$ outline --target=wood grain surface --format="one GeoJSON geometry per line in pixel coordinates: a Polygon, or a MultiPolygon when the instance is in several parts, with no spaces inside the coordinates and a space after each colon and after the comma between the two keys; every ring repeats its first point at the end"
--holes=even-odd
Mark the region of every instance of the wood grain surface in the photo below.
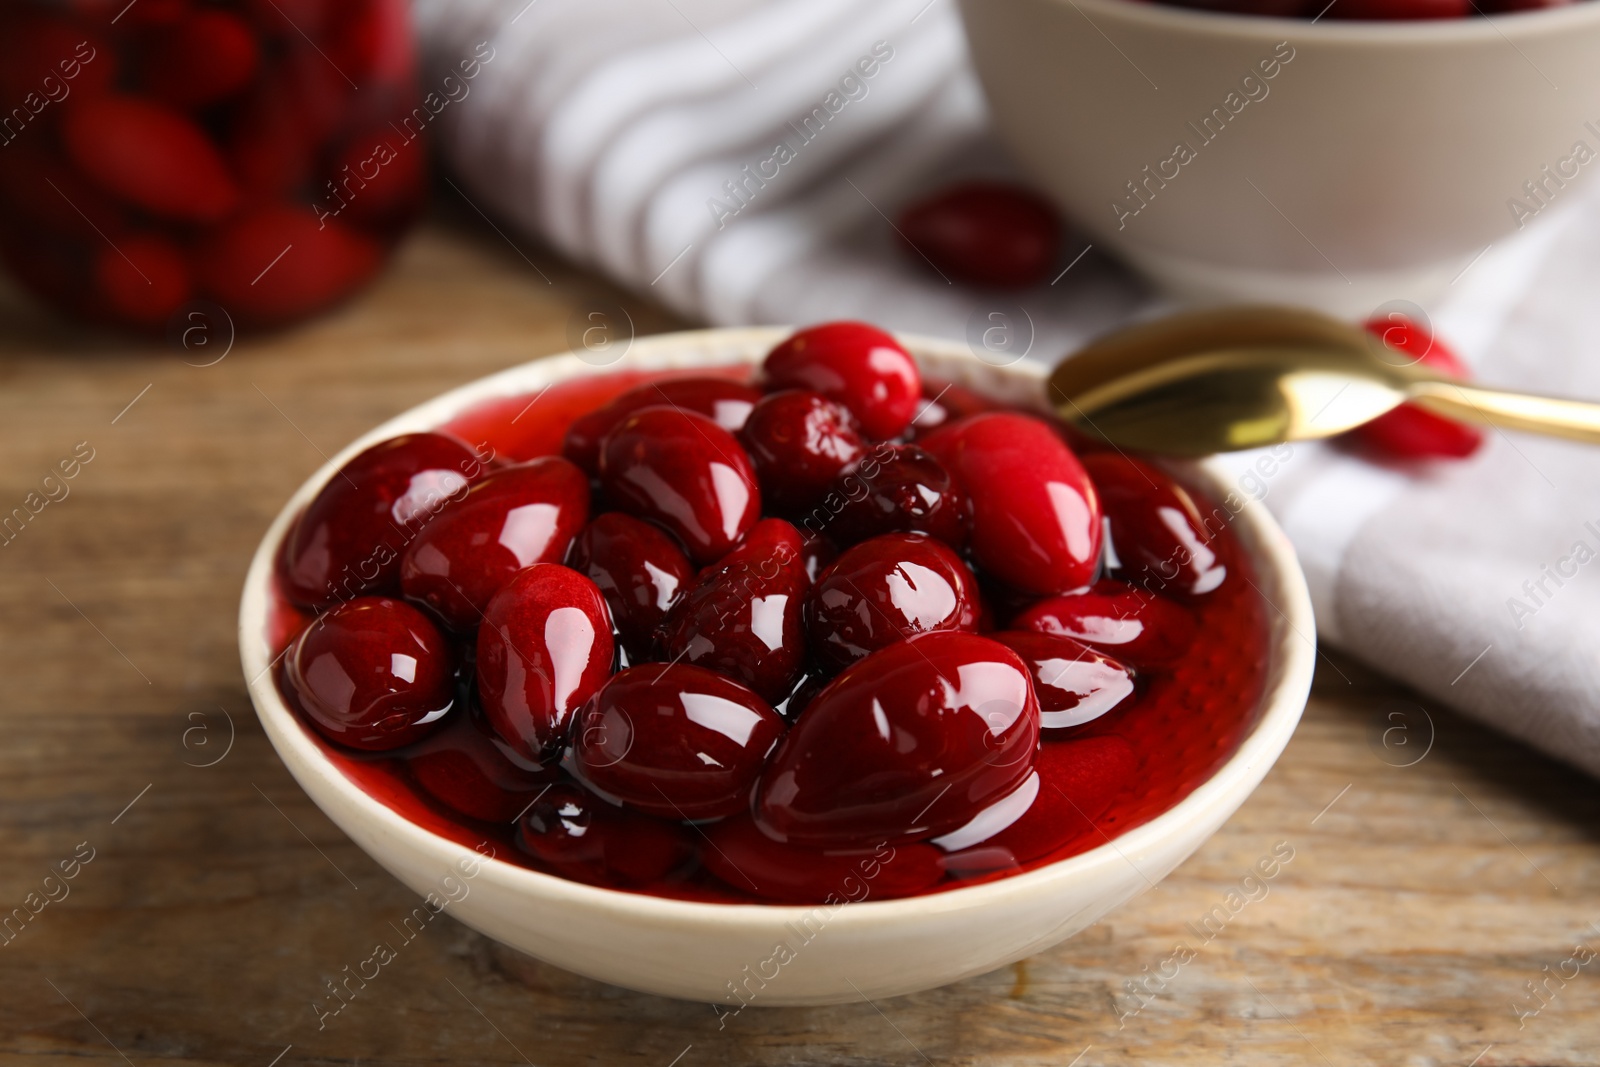
{"type": "Polygon", "coordinates": [[[0,1066],[73,1062],[138,1065],[367,1063],[622,1064],[663,1067],[715,1064],[1383,1064],[1600,1064],[1600,802],[1594,782],[1388,683],[1331,651],[1320,661],[1314,699],[1286,754],[1238,815],[1175,874],[1073,940],[1016,966],[922,995],[831,1008],[747,1010],[721,1028],[709,1006],[654,998],[582,979],[498,946],[447,918],[429,928],[321,1030],[313,1007],[327,979],[365,958],[416,898],[348,842],[297,788],[263,737],[244,693],[234,635],[237,598],[251,551],[283,499],[331,452],[375,423],[452,385],[566,346],[569,321],[609,301],[626,304],[641,334],[681,325],[525,242],[516,248],[466,209],[445,207],[403,247],[396,266],[354,304],[310,326],[217,351],[126,342],[60,325],[8,291],[0,296],[0,514],[23,502],[61,460],[93,450],[70,483],[0,549],[0,915],[25,909],[0,948],[0,1066]],[[1293,855],[1269,882],[1245,879],[1274,848],[1293,855]]]}

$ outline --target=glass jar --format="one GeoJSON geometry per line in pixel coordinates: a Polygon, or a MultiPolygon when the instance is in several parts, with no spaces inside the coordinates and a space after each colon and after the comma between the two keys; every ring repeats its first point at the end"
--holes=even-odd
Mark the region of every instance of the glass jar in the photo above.
{"type": "Polygon", "coordinates": [[[71,315],[148,332],[162,332],[196,300],[216,304],[240,327],[272,327],[318,312],[344,298],[373,276],[422,205],[425,189],[424,130],[430,115],[419,106],[407,0],[0,0],[0,258],[22,286],[71,315]]]}

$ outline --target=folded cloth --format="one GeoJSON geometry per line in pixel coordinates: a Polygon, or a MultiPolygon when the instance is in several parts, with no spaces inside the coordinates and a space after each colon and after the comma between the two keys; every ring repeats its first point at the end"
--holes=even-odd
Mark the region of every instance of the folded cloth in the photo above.
{"type": "MultiPolygon", "coordinates": [[[[987,117],[952,0],[478,0],[416,0],[415,14],[433,86],[486,40],[494,50],[460,102],[445,108],[435,126],[446,159],[471,202],[689,317],[726,325],[860,317],[897,329],[964,338],[1001,322],[1016,334],[1007,353],[1058,353],[1134,313],[1149,297],[1116,263],[1091,249],[1055,282],[1032,292],[996,296],[954,286],[902,249],[889,220],[909,200],[958,176],[1007,174],[1010,166],[987,135],[987,117]]],[[[1066,255],[1063,268],[1085,249],[1081,240],[1066,255]]]]}
{"type": "MultiPolygon", "coordinates": [[[[1010,173],[993,141],[952,0],[419,0],[415,0],[427,74],[451,102],[434,125],[443,154],[469,202],[689,317],[725,325],[863,318],[900,330],[962,338],[993,359],[993,326],[1005,328],[1004,355],[1052,361],[1088,337],[1164,306],[1136,279],[1081,238],[1066,249],[1060,274],[1030,291],[999,295],[955,286],[903,250],[890,221],[910,199],[959,177],[1010,173]],[[471,82],[443,80],[475,56],[471,82]]],[[[1225,458],[1245,491],[1262,497],[1284,524],[1304,560],[1322,637],[1421,691],[1600,775],[1600,579],[1586,574],[1600,550],[1600,470],[1585,447],[1497,433],[1473,460],[1389,470],[1322,444],[1225,458]]],[[[1484,380],[1572,395],[1600,396],[1600,360],[1583,361],[1600,316],[1592,279],[1600,276],[1600,205],[1573,200],[1470,263],[1429,318],[1484,380]]]]}

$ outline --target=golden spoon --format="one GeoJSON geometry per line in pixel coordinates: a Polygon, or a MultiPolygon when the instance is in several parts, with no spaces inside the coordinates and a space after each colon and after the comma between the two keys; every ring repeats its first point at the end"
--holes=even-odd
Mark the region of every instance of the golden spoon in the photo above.
{"type": "Polygon", "coordinates": [[[1049,378],[1049,399],[1060,416],[1084,431],[1121,446],[1160,454],[1194,456],[1332,436],[1369,421],[1407,400],[1442,416],[1462,421],[1547,434],[1600,444],[1600,404],[1489,389],[1443,377],[1355,325],[1306,309],[1247,306],[1182,313],[1122,329],[1095,340],[1063,361],[1049,378]]]}

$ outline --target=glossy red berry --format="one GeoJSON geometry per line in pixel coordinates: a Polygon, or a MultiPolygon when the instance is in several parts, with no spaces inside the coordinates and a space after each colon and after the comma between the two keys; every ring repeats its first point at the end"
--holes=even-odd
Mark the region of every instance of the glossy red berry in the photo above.
{"type": "Polygon", "coordinates": [[[1014,795],[997,803],[989,813],[989,826],[980,820],[936,842],[951,851],[944,859],[944,868],[957,877],[1016,868],[1075,845],[1076,852],[1105,843],[1110,838],[1096,829],[1096,822],[1132,784],[1140,761],[1131,746],[1120,737],[1103,736],[1071,741],[1046,741],[1036,761],[1036,776],[1014,795]],[[1015,810],[1021,801],[1029,801],[1020,814],[1015,810]],[[989,833],[993,825],[1004,827],[989,833]]]}
{"type": "Polygon", "coordinates": [[[309,208],[273,204],[242,213],[204,236],[195,251],[195,268],[205,290],[239,322],[252,325],[277,323],[322,309],[347,296],[375,273],[382,259],[378,242],[333,218],[320,218],[309,208]]]}
{"type": "Polygon", "coordinates": [[[561,457],[544,457],[493,472],[471,487],[464,497],[425,525],[403,554],[400,575],[404,595],[432,607],[452,628],[465,631],[478,627],[488,602],[520,569],[541,563],[557,563],[564,559],[572,540],[588,520],[589,482],[578,468],[561,457]]]}
{"type": "Polygon", "coordinates": [[[1193,613],[1175,602],[1119,582],[1104,579],[1085,591],[1043,600],[1014,618],[1010,627],[1070,637],[1103,652],[1136,669],[1167,666],[1178,660],[1193,642],[1197,627],[1193,613]]]}
{"type": "MultiPolygon", "coordinates": [[[[1349,440],[1382,456],[1404,460],[1431,457],[1464,458],[1476,452],[1486,437],[1481,429],[1445,418],[1410,403],[1403,404],[1352,431],[1347,436],[1349,440]]],[[[1469,369],[1445,344],[1408,319],[1373,319],[1365,324],[1366,330],[1396,350],[1396,360],[1419,363],[1453,377],[1464,379],[1470,377],[1469,369]]]]}
{"type": "Polygon", "coordinates": [[[200,126],[177,111],[138,97],[108,94],[75,101],[63,116],[61,136],[71,160],[88,176],[109,193],[153,215],[183,222],[212,223],[231,213],[240,201],[240,191],[216,148],[200,126]]]}
{"type": "Polygon", "coordinates": [[[702,565],[713,562],[732,549],[761,516],[761,496],[749,458],[735,437],[708,417],[681,408],[651,407],[632,413],[604,437],[599,478],[608,498],[628,512],[661,525],[683,542],[691,559],[702,565]]]}
{"type": "Polygon", "coordinates": [[[602,594],[592,581],[575,571],[557,564],[541,563],[518,572],[488,603],[477,637],[477,685],[484,712],[497,734],[522,756],[538,762],[557,755],[565,744],[573,714],[610,677],[614,655],[611,619],[602,594]]]}
{"type": "Polygon", "coordinates": [[[1155,466],[1118,453],[1105,452],[1085,457],[1082,462],[1097,490],[1110,539],[1110,552],[1117,577],[1147,590],[1190,599],[1215,592],[1227,580],[1228,568],[1212,526],[1220,529],[1228,514],[1219,510],[1207,520],[1189,491],[1155,466]]]}
{"type": "Polygon", "coordinates": [[[774,348],[766,358],[762,368],[769,390],[800,389],[816,392],[842,403],[855,415],[865,436],[879,441],[899,436],[907,428],[920,403],[921,377],[915,361],[891,334],[864,323],[846,321],[821,324],[797,332],[774,348]]]}
{"type": "Polygon", "coordinates": [[[1074,638],[1035,631],[994,632],[991,637],[1017,654],[1029,669],[1040,708],[1041,724],[1046,739],[1057,738],[1118,708],[1130,705],[1136,687],[1131,670],[1116,660],[1089,648],[1074,638]]]}
{"type": "Polygon", "coordinates": [[[1061,223],[1052,205],[1034,191],[1007,182],[971,181],[949,187],[911,205],[901,213],[898,229],[919,262],[924,258],[951,280],[998,288],[1024,288],[1046,279],[1057,258],[1061,241],[1061,223]]]}
{"type": "Polygon", "coordinates": [[[518,823],[517,844],[524,851],[563,876],[594,884],[650,882],[664,877],[691,858],[695,848],[684,827],[648,817],[606,801],[580,785],[569,781],[554,785],[534,802],[518,823]]]}
{"type": "Polygon", "coordinates": [[[757,694],[719,673],[686,664],[648,664],[620,671],[599,691],[582,712],[573,732],[574,765],[588,783],[634,809],[665,818],[693,820],[730,815],[748,808],[751,789],[785,723],[757,694]]]}
{"type": "Polygon", "coordinates": [[[286,596],[301,606],[316,608],[368,592],[397,590],[401,553],[423,524],[453,502],[461,499],[486,470],[484,462],[461,440],[439,433],[416,433],[386,440],[357,455],[326,483],[293,526],[280,557],[279,574],[286,596]]]}
{"type": "Polygon", "coordinates": [[[646,383],[624,392],[607,404],[574,420],[568,428],[562,446],[562,454],[592,475],[598,475],[601,448],[604,437],[628,416],[644,408],[660,406],[675,407],[706,416],[727,432],[736,433],[741,429],[754,406],[761,398],[761,392],[749,384],[725,378],[682,378],[646,383]]]}
{"type": "Polygon", "coordinates": [[[299,636],[286,654],[284,673],[288,685],[311,724],[327,738],[355,749],[386,750],[410,744],[432,731],[455,703],[454,670],[449,644],[437,626],[418,609],[402,601],[383,597],[363,597],[338,605],[315,620],[299,636]]]}
{"type": "Polygon", "coordinates": [[[861,458],[867,447],[849,410],[816,392],[788,390],[769,395],[754,407],[740,434],[758,476],[767,510],[793,516],[811,509],[833,486],[838,477],[861,458]]]}
{"type": "Polygon", "coordinates": [[[998,412],[974,415],[933,433],[919,442],[942,461],[973,502],[970,550],[979,567],[1014,588],[1037,595],[1061,593],[1088,585],[1099,564],[1102,533],[1101,511],[1097,493],[1080,461],[1044,421],[1020,413],[998,412]]]}
{"type": "Polygon", "coordinates": [[[547,788],[559,780],[559,771],[552,767],[542,767],[514,753],[506,743],[497,737],[479,713],[464,707],[452,714],[438,731],[422,740],[406,757],[410,771],[423,790],[450,809],[469,818],[491,823],[508,824],[527,808],[530,803],[547,788]]]}
{"type": "Polygon", "coordinates": [[[169,27],[152,36],[150,48],[144,57],[143,76],[144,86],[158,98],[177,107],[194,109],[211,105],[243,90],[254,78],[261,54],[255,36],[245,21],[231,12],[206,7],[187,11],[169,27]]]}
{"type": "Polygon", "coordinates": [[[892,532],[923,532],[957,549],[967,544],[971,517],[971,500],[937,457],[916,445],[879,445],[836,484],[835,496],[823,500],[824,507],[838,503],[831,517],[814,512],[805,520],[808,525],[815,521],[845,544],[892,532]]]}
{"type": "Polygon", "coordinates": [[[811,848],[858,848],[915,841],[952,831],[1022,783],[1031,772],[1039,735],[1039,713],[1026,666],[1005,646],[973,634],[938,630],[890,646],[850,666],[810,703],[780,744],[760,782],[754,815],[764,831],[775,839],[811,848]]]}
{"type": "Polygon", "coordinates": [[[890,533],[862,542],[845,551],[820,577],[806,602],[806,632],[816,657],[835,671],[908,637],[938,630],[974,630],[980,613],[976,580],[956,553],[944,543],[920,533],[890,533]]]}
{"type": "Polygon", "coordinates": [[[940,853],[929,845],[909,844],[833,852],[826,852],[779,843],[762,833],[750,818],[743,816],[722,821],[707,828],[700,855],[703,865],[732,889],[773,901],[834,903],[896,898],[918,893],[936,884],[943,876],[940,853]]]}
{"type": "Polygon", "coordinates": [[[695,579],[695,569],[676,542],[655,526],[619,512],[609,512],[596,517],[574,540],[568,559],[569,566],[590,578],[604,595],[622,643],[635,662],[649,657],[658,629],[674,606],[682,600],[695,579]]]}
{"type": "Polygon", "coordinates": [[[666,619],[660,632],[665,659],[715,670],[747,685],[771,705],[780,702],[789,694],[804,664],[806,650],[804,612],[809,579],[806,573],[803,542],[794,527],[780,519],[765,519],[754,525],[740,546],[700,574],[692,588],[666,619]]]}

